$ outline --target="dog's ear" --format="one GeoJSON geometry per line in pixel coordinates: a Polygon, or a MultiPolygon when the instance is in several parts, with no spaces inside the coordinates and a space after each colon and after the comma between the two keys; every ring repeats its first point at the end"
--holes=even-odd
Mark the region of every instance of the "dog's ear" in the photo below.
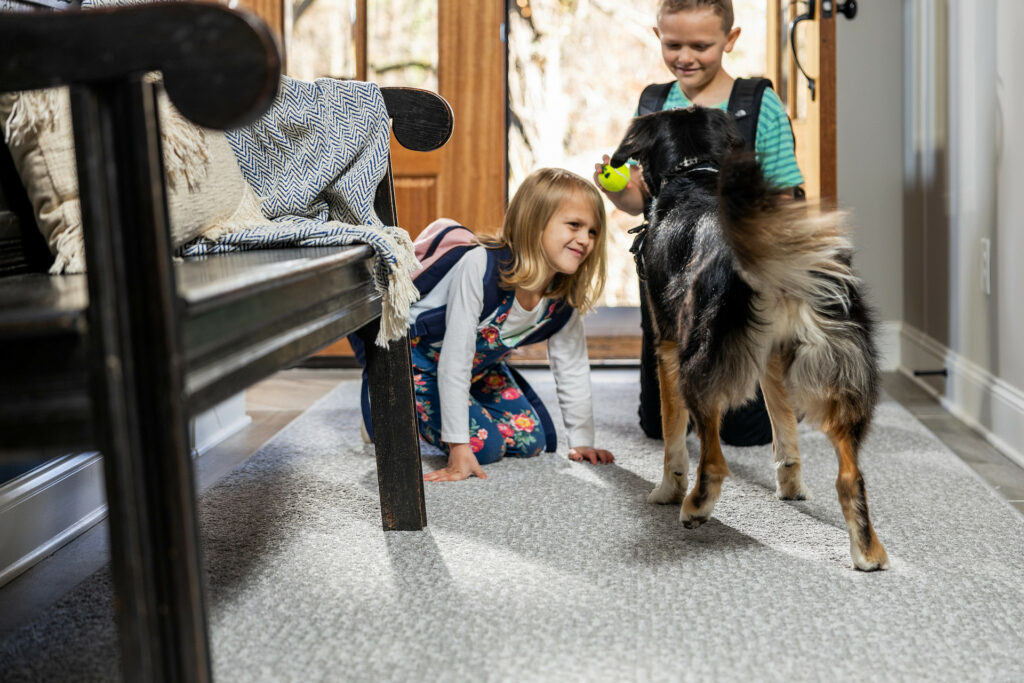
{"type": "Polygon", "coordinates": [[[612,155],[610,165],[615,168],[625,164],[628,159],[633,159],[645,165],[647,155],[656,134],[655,115],[650,114],[634,118],[617,150],[612,155]]]}
{"type": "Polygon", "coordinates": [[[636,160],[641,166],[645,183],[651,192],[656,193],[661,184],[662,160],[663,154],[659,142],[662,138],[666,126],[665,112],[657,112],[634,118],[622,141],[609,162],[614,167],[620,166],[630,159],[636,160]]]}
{"type": "Polygon", "coordinates": [[[706,153],[713,158],[721,160],[728,155],[741,153],[745,147],[745,142],[731,114],[715,109],[710,109],[706,111],[707,116],[705,125],[707,130],[706,137],[709,148],[706,153]]]}

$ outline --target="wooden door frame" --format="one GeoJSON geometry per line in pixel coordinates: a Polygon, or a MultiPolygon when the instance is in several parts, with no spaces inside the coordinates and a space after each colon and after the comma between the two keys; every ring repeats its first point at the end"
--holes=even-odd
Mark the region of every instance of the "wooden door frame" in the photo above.
{"type": "MultiPolygon", "coordinates": [[[[403,200],[417,202],[417,208],[432,214],[429,220],[442,216],[456,219],[477,231],[496,231],[501,226],[507,202],[507,51],[504,36],[507,6],[505,0],[435,0],[437,4],[438,54],[438,91],[451,105],[454,115],[454,132],[449,142],[441,149],[428,153],[410,152],[393,142],[391,149],[399,217],[403,214],[403,200]]],[[[368,80],[368,49],[367,0],[357,0],[354,39],[356,50],[356,79],[368,80]]],[[[338,343],[323,351],[317,365],[330,365],[350,353],[346,343],[338,343]]],[[[421,218],[411,222],[399,221],[413,236],[427,224],[421,218]]]]}
{"type": "MultiPolygon", "coordinates": [[[[836,40],[835,15],[823,19],[821,15],[820,2],[816,3],[815,18],[798,24],[797,31],[807,31],[805,43],[807,53],[800,56],[801,63],[816,82],[816,99],[808,103],[807,117],[797,117],[796,104],[798,87],[804,87],[800,83],[788,43],[783,43],[781,21],[783,0],[767,0],[766,72],[776,85],[781,83],[782,58],[789,60],[786,104],[796,139],[798,159],[805,181],[805,189],[810,199],[820,198],[829,203],[838,201],[837,168],[837,145],[836,40]]],[[[796,7],[788,3],[788,21],[796,15],[796,7]]]]}
{"type": "MultiPolygon", "coordinates": [[[[438,11],[438,92],[454,109],[455,130],[451,140],[437,152],[411,156],[392,145],[395,165],[440,167],[437,207],[439,215],[451,217],[463,222],[475,230],[492,230],[500,227],[507,202],[507,53],[503,35],[507,8],[505,0],[436,0],[438,11]]],[[[356,78],[367,80],[367,0],[356,0],[356,78]]]]}

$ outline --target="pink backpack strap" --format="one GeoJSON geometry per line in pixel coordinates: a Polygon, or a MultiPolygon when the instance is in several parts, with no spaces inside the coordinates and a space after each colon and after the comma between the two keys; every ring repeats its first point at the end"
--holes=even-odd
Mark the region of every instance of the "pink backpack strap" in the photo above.
{"type": "Polygon", "coordinates": [[[467,228],[445,231],[454,226],[461,226],[459,222],[449,218],[439,218],[427,226],[416,238],[413,245],[416,258],[420,261],[420,268],[412,274],[413,281],[425,270],[454,247],[474,244],[474,234],[467,228]]]}

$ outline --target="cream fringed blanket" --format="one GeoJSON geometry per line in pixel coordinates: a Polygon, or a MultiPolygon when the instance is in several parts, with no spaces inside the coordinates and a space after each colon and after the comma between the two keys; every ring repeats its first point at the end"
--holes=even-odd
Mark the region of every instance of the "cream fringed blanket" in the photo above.
{"type": "Polygon", "coordinates": [[[282,77],[280,93],[268,112],[255,122],[227,134],[244,176],[259,198],[266,223],[223,235],[215,241],[200,239],[182,248],[179,254],[189,256],[250,249],[304,246],[331,246],[367,243],[376,250],[375,283],[383,301],[379,346],[406,333],[409,308],[419,297],[410,275],[418,266],[408,234],[400,228],[383,225],[373,210],[374,193],[389,164],[389,118],[378,86],[370,83],[324,79],[308,82],[282,77]]]}

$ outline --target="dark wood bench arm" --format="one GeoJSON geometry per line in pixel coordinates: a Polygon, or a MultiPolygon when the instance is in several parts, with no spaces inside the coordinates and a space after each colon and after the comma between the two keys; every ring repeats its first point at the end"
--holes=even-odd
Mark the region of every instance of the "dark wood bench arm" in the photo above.
{"type": "MultiPolygon", "coordinates": [[[[212,678],[192,465],[188,440],[189,397],[185,379],[188,367],[181,323],[185,305],[178,295],[172,262],[154,86],[143,81],[146,71],[162,71],[167,95],[186,117],[206,127],[225,128],[251,122],[268,108],[278,90],[280,61],[272,35],[260,21],[214,4],[177,2],[81,12],[0,15],[0,92],[71,84],[73,124],[88,276],[87,341],[92,437],[104,456],[117,616],[122,646],[122,666],[127,680],[205,681],[212,678]]],[[[426,524],[407,338],[382,349],[373,346],[371,379],[388,390],[372,398],[378,411],[389,402],[409,413],[377,447],[384,528],[417,529],[426,524]]],[[[410,91],[384,91],[397,139],[411,149],[434,149],[451,135],[451,111],[443,100],[410,91]],[[426,123],[406,122],[399,111],[424,104],[432,113],[426,123]]],[[[394,225],[392,193],[384,204],[390,209],[381,219],[394,225]]],[[[369,299],[363,302],[361,325],[371,318],[369,299]]],[[[370,321],[359,333],[372,338],[377,323],[370,321]]],[[[390,173],[377,191],[391,194],[390,173]]]]}
{"type": "Polygon", "coordinates": [[[186,118],[206,127],[224,129],[247,124],[266,111],[277,92],[282,63],[270,30],[254,16],[203,3],[176,2],[80,12],[6,14],[0,24],[0,44],[3,57],[0,61],[0,91],[30,90],[55,86],[111,82],[148,71],[162,71],[165,88],[171,100],[186,118]]]}

